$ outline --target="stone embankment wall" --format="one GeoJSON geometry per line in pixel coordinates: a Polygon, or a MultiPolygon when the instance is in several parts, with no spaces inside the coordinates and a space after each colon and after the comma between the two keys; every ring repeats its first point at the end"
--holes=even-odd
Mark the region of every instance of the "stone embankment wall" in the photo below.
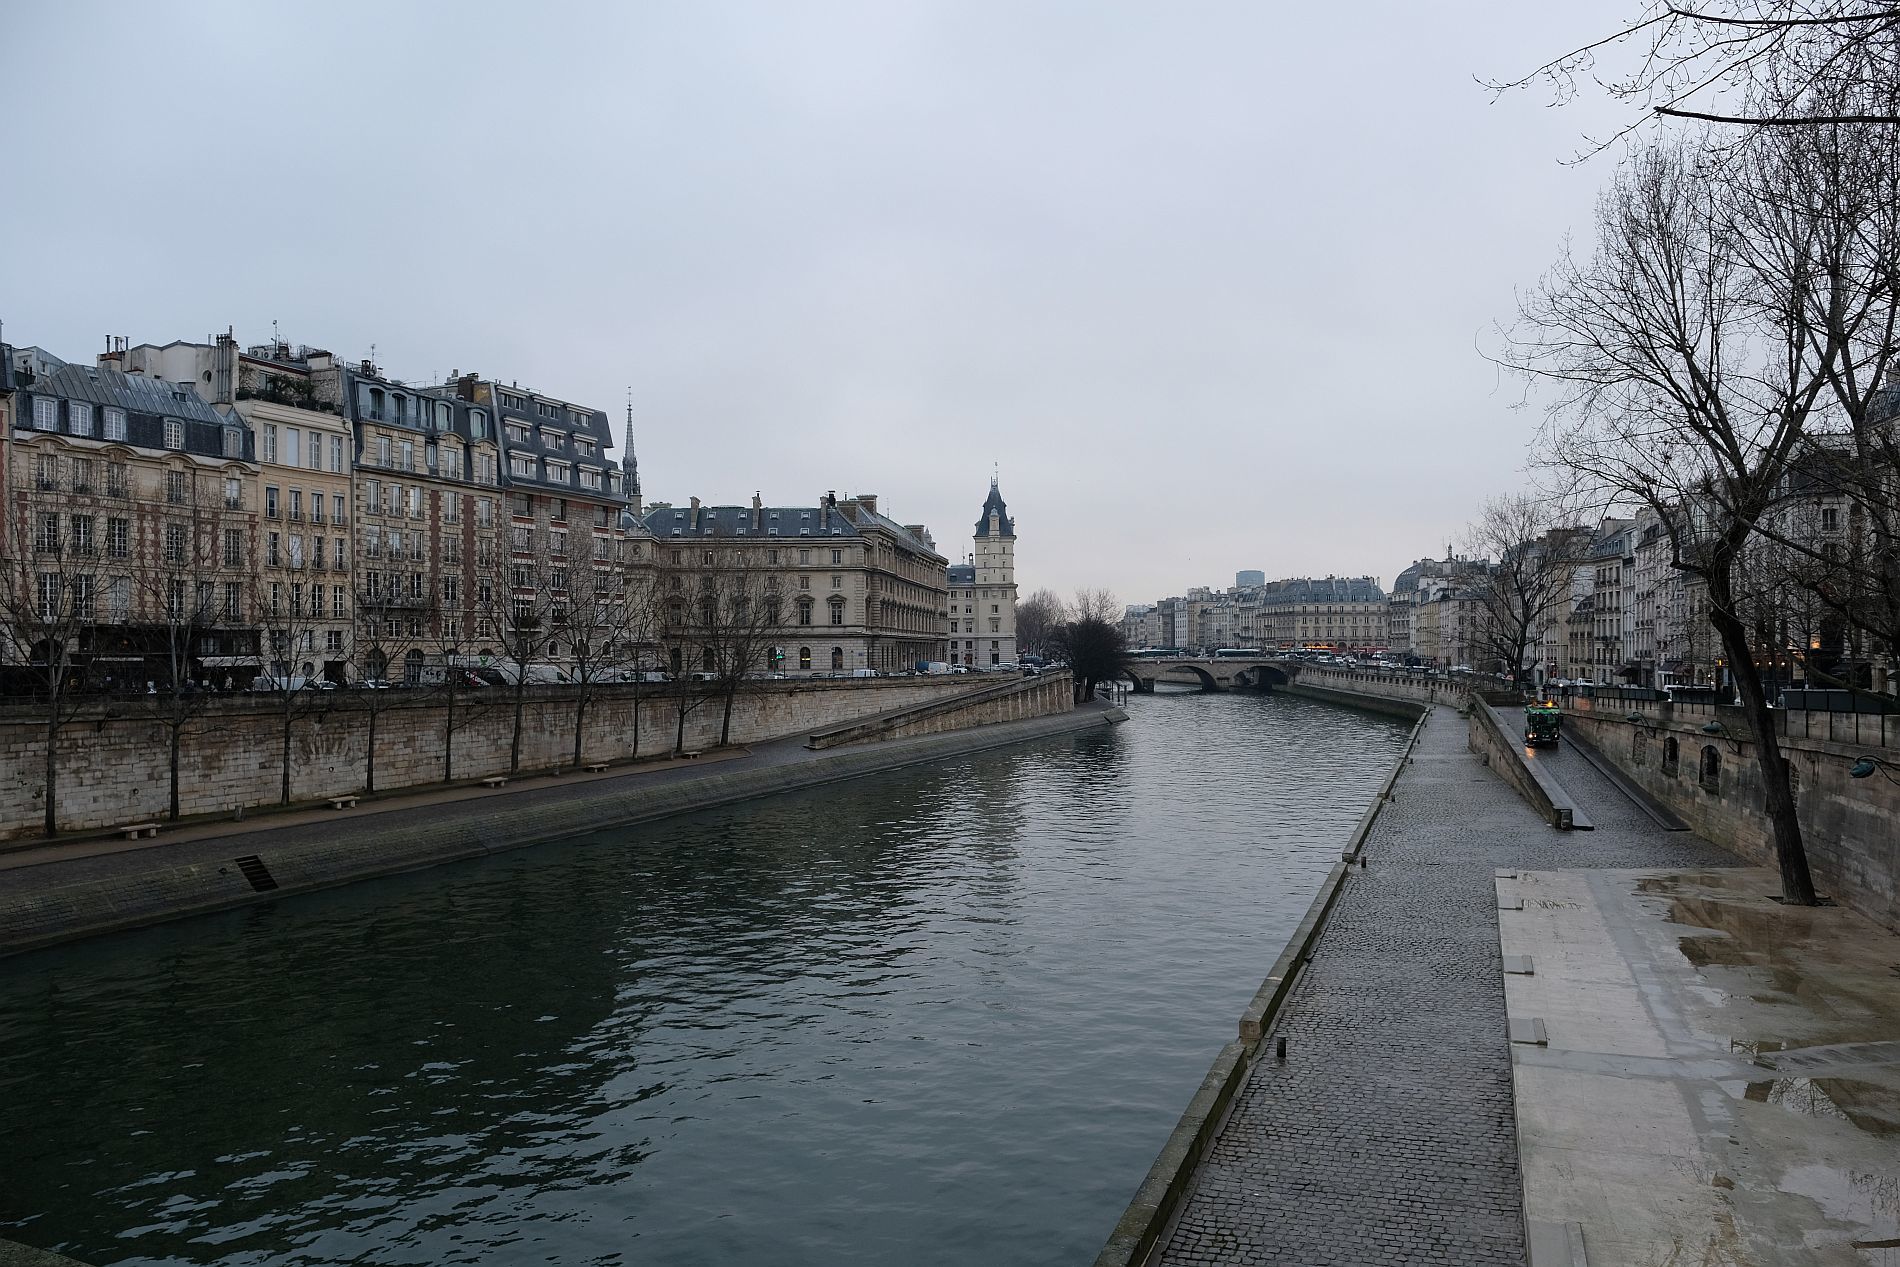
{"type": "Polygon", "coordinates": [[[901,708],[869,718],[812,733],[806,747],[819,750],[859,743],[920,736],[1057,714],[1073,710],[1075,689],[1072,676],[1063,673],[1020,679],[1014,678],[965,693],[901,708]]]}
{"type": "MultiPolygon", "coordinates": [[[[1759,865],[1775,867],[1772,836],[1746,716],[1742,709],[1698,703],[1631,702],[1577,698],[1565,701],[1564,729],[1582,738],[1704,837],[1759,865]],[[1713,778],[1704,778],[1705,749],[1715,753],[1713,778]],[[1666,766],[1666,750],[1670,739],[1676,741],[1676,761],[1666,766]],[[1700,727],[1713,721],[1722,724],[1722,734],[1705,734],[1700,727]],[[1625,719],[1633,710],[1643,716],[1639,723],[1625,719]]],[[[1788,732],[1781,741],[1793,765],[1797,810],[1817,888],[1893,930],[1900,931],[1900,785],[1879,769],[1869,778],[1851,779],[1848,771],[1862,754],[1900,763],[1900,748],[1881,745],[1883,719],[1878,715],[1787,712],[1779,717],[1788,732]]],[[[1894,719],[1886,720],[1884,738],[1900,738],[1894,719]]]]}
{"type": "MultiPolygon", "coordinates": [[[[61,731],[58,802],[61,830],[97,829],[158,818],[167,811],[169,791],[167,732],[132,699],[90,704],[61,731]]],[[[375,780],[379,792],[443,781],[445,743],[453,742],[453,775],[459,781],[508,771],[513,724],[512,688],[472,690],[456,698],[454,734],[445,737],[450,712],[435,693],[390,691],[377,700],[375,780]]],[[[185,815],[216,814],[279,802],[283,713],[273,697],[238,697],[215,700],[186,733],[181,752],[181,810],[185,815]]],[[[747,684],[735,701],[731,740],[744,744],[797,735],[979,689],[961,676],[884,679],[763,681],[747,684]]],[[[291,800],[305,802],[360,792],[365,787],[369,729],[365,692],[314,692],[291,724],[291,800]]],[[[665,754],[673,748],[678,718],[678,698],[656,685],[599,687],[587,706],[582,747],[584,760],[618,761],[665,754]]],[[[0,762],[12,775],[0,783],[0,840],[38,837],[42,832],[44,727],[29,711],[0,710],[0,762]]],[[[527,689],[521,767],[525,772],[561,767],[571,760],[578,693],[571,687],[539,686],[527,689]]],[[[714,694],[689,696],[684,746],[700,750],[718,742],[724,702],[714,694]]]]}
{"type": "Polygon", "coordinates": [[[1464,691],[1443,681],[1411,675],[1352,670],[1339,670],[1303,665],[1292,682],[1273,689],[1290,694],[1387,712],[1414,719],[1436,702],[1463,708],[1466,697],[1464,691]]]}

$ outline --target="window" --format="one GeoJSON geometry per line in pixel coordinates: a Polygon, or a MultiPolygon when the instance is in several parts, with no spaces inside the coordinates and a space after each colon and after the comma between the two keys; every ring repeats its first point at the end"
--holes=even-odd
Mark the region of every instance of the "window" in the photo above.
{"type": "Polygon", "coordinates": [[[401,470],[413,472],[416,468],[414,462],[414,447],[412,442],[404,440],[399,444],[399,465],[401,470]]]}
{"type": "Polygon", "coordinates": [[[377,436],[376,460],[378,465],[387,468],[391,463],[391,439],[386,435],[377,436]]]}
{"type": "Polygon", "coordinates": [[[461,522],[462,517],[462,505],[464,498],[460,495],[452,495],[443,497],[443,518],[445,522],[453,524],[461,522]]]}
{"type": "Polygon", "coordinates": [[[800,549],[798,553],[799,556],[798,561],[800,565],[808,565],[810,561],[810,549],[800,549]]]}
{"type": "Polygon", "coordinates": [[[164,557],[166,563],[176,565],[185,563],[187,535],[185,526],[180,524],[166,524],[164,531],[164,557]]]}
{"type": "Polygon", "coordinates": [[[842,648],[834,646],[831,650],[830,662],[832,671],[838,671],[844,669],[844,654],[842,648]]]}
{"type": "Polygon", "coordinates": [[[95,521],[91,515],[75,515],[71,517],[70,535],[73,552],[78,555],[92,555],[96,552],[95,529],[95,521]]]}
{"type": "Polygon", "coordinates": [[[518,454],[510,454],[510,475],[521,478],[536,478],[536,462],[532,457],[518,454]]]}
{"type": "Polygon", "coordinates": [[[289,494],[288,516],[290,520],[300,522],[303,518],[303,491],[299,489],[290,489],[289,494]]]}
{"type": "Polygon", "coordinates": [[[35,486],[41,491],[57,491],[60,486],[59,472],[60,468],[60,459],[56,456],[43,454],[36,457],[35,470],[35,486]]]}
{"type": "Polygon", "coordinates": [[[279,495],[279,489],[268,485],[265,490],[265,516],[274,519],[279,515],[278,503],[279,495]]]}
{"type": "Polygon", "coordinates": [[[494,504],[493,499],[484,497],[477,499],[477,525],[484,528],[492,527],[494,519],[494,504]]]}
{"type": "Polygon", "coordinates": [[[801,599],[798,603],[798,623],[802,626],[810,626],[813,622],[813,605],[809,599],[801,599]]]}
{"type": "Polygon", "coordinates": [[[281,534],[276,532],[270,532],[267,539],[267,563],[271,566],[281,566],[281,534]]]}
{"type": "Polygon", "coordinates": [[[343,449],[343,436],[332,436],[329,443],[330,459],[329,468],[332,473],[341,473],[343,469],[344,454],[343,449]]]}
{"type": "Polygon", "coordinates": [[[93,431],[92,406],[86,402],[72,401],[68,403],[69,433],[78,436],[91,436],[93,431]]]}
{"type": "Polygon", "coordinates": [[[551,482],[570,483],[570,469],[567,463],[548,460],[546,464],[546,479],[551,482]]]}
{"type": "Polygon", "coordinates": [[[123,409],[115,407],[107,407],[104,411],[103,435],[105,440],[124,442],[127,438],[126,414],[123,409]]]}
{"type": "Polygon", "coordinates": [[[842,562],[842,551],[834,548],[831,552],[831,563],[836,566],[842,562]]]}
{"type": "Polygon", "coordinates": [[[830,579],[830,583],[831,589],[835,591],[842,588],[842,579],[841,575],[833,574],[830,579]]]}
{"type": "Polygon", "coordinates": [[[510,541],[512,551],[524,553],[531,552],[533,548],[533,529],[525,526],[515,526],[511,528],[510,541]]]}
{"type": "Polygon", "coordinates": [[[235,428],[224,428],[223,433],[223,454],[226,458],[241,459],[244,453],[243,432],[235,428]]]}
{"type": "Polygon", "coordinates": [[[1838,529],[1838,511],[1833,508],[1823,508],[1821,512],[1821,526],[1824,531],[1834,531],[1838,529]]]}
{"type": "Polygon", "coordinates": [[[1661,772],[1666,776],[1675,777],[1679,768],[1679,743],[1677,738],[1673,736],[1665,737],[1663,748],[1663,754],[1661,764],[1661,772]]]}
{"type": "Polygon", "coordinates": [[[56,431],[58,427],[59,406],[57,399],[35,398],[34,428],[44,431],[56,431]]]}
{"type": "Polygon", "coordinates": [[[828,603],[831,624],[835,626],[844,624],[844,602],[840,599],[833,599],[828,603]]]}
{"type": "Polygon", "coordinates": [[[1721,760],[1718,749],[1712,745],[1705,745],[1701,751],[1698,782],[1703,791],[1720,794],[1721,760]]]}
{"type": "Polygon", "coordinates": [[[273,463],[277,462],[279,449],[279,430],[276,424],[266,423],[263,429],[263,460],[273,463]]]}
{"type": "Polygon", "coordinates": [[[240,567],[243,563],[243,533],[241,529],[228,528],[223,531],[223,543],[222,556],[223,566],[230,568],[240,567]]]}
{"type": "Polygon", "coordinates": [[[346,519],[345,500],[344,494],[338,493],[333,495],[333,509],[332,522],[339,525],[344,524],[346,519]]]}
{"type": "Polygon", "coordinates": [[[808,670],[812,668],[812,653],[809,646],[800,646],[798,654],[798,665],[800,669],[808,670]]]}
{"type": "Polygon", "coordinates": [[[184,434],[184,425],[182,421],[174,418],[166,418],[163,425],[164,437],[164,447],[176,450],[181,450],[185,447],[184,434]]]}
{"type": "Polygon", "coordinates": [[[345,617],[345,590],[342,585],[332,586],[332,618],[340,619],[345,617]]]}
{"type": "Polygon", "coordinates": [[[324,524],[324,513],[325,499],[323,494],[319,492],[313,492],[311,496],[311,523],[318,525],[324,524]]]}
{"type": "Polygon", "coordinates": [[[376,514],[381,513],[382,503],[382,486],[380,480],[370,479],[365,482],[366,506],[369,513],[376,514]]]}
{"type": "Polygon", "coordinates": [[[187,473],[180,471],[168,471],[166,480],[167,496],[167,502],[174,504],[182,504],[187,501],[188,477],[187,473]]]}
{"type": "Polygon", "coordinates": [[[129,556],[129,519],[120,517],[112,517],[107,520],[106,546],[108,556],[116,558],[124,558],[129,556]]]}
{"type": "Polygon", "coordinates": [[[423,515],[422,490],[421,486],[411,486],[408,490],[408,512],[410,517],[420,519],[423,515]]]}
{"type": "Polygon", "coordinates": [[[598,491],[602,485],[601,472],[595,469],[583,467],[579,471],[579,483],[584,489],[598,491]]]}
{"type": "Polygon", "coordinates": [[[225,508],[234,510],[242,508],[242,487],[239,478],[232,476],[225,479],[225,508]]]}
{"type": "Polygon", "coordinates": [[[318,432],[313,430],[308,433],[306,450],[308,467],[313,470],[321,470],[323,466],[323,447],[324,437],[318,432]]]}

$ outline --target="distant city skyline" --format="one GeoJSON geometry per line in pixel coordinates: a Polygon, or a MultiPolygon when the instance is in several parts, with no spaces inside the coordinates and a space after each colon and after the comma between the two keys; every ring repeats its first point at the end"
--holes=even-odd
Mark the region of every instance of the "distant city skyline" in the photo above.
{"type": "Polygon", "coordinates": [[[0,282],[5,339],[88,360],[111,334],[154,343],[234,329],[245,344],[280,334],[415,382],[470,371],[584,401],[621,423],[628,390],[647,495],[735,503],[869,492],[959,556],[994,471],[1020,523],[1021,589],[1104,587],[1131,603],[1260,568],[1270,576],[1390,575],[1454,535],[1485,496],[1517,486],[1532,425],[1474,345],[1589,216],[1602,167],[1564,167],[1580,136],[1616,117],[1602,102],[1553,111],[1528,96],[1492,104],[1473,77],[1514,74],[1602,29],[1613,4],[1534,12],[1500,4],[1277,14],[1235,4],[1183,14],[1140,7],[975,9],[955,5],[597,9],[551,15],[477,3],[448,9],[343,6],[317,20],[239,5],[150,6],[124,22],[82,5],[37,7],[14,16],[19,58],[3,97],[34,128],[32,196],[16,200],[0,282]]]}

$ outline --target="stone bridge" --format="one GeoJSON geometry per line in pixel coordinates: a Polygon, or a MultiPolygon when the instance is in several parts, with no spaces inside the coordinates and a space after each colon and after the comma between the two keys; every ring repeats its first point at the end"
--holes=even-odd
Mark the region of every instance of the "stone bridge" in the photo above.
{"type": "Polygon", "coordinates": [[[1243,690],[1269,691],[1275,686],[1287,685],[1300,672],[1301,662],[1270,655],[1253,657],[1192,657],[1142,658],[1129,661],[1128,674],[1137,693],[1152,693],[1157,682],[1199,686],[1208,691],[1243,690]]]}

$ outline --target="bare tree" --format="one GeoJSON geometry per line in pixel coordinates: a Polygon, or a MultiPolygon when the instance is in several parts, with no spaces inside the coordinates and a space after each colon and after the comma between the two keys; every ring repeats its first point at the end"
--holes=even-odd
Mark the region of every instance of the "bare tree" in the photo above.
{"type": "Polygon", "coordinates": [[[564,564],[545,567],[530,559],[497,552],[482,574],[477,610],[483,625],[503,649],[503,660],[498,666],[511,689],[512,723],[509,770],[512,775],[520,770],[525,721],[525,705],[528,686],[550,665],[550,650],[566,632],[568,595],[564,576],[553,575],[557,567],[564,573],[564,564]]]}
{"type": "Polygon", "coordinates": [[[1495,566],[1468,569],[1462,577],[1480,612],[1476,642],[1482,657],[1502,663],[1512,681],[1522,683],[1527,653],[1539,639],[1545,623],[1564,607],[1574,569],[1588,550],[1588,531],[1560,524],[1560,512],[1550,498],[1529,494],[1496,497],[1485,504],[1478,520],[1467,529],[1465,542],[1468,553],[1479,559],[1496,559],[1495,566]]]}
{"type": "Polygon", "coordinates": [[[1582,262],[1567,254],[1522,303],[1522,332],[1503,359],[1557,389],[1545,435],[1552,461],[1621,504],[1648,504],[1672,540],[1674,563],[1706,585],[1710,613],[1753,735],[1787,901],[1811,905],[1815,898],[1787,771],[1736,581],[1744,550],[1774,503],[1838,361],[1850,352],[1839,333],[1811,319],[1816,304],[1865,314],[1870,302],[1854,283],[1815,266],[1815,237],[1842,230],[1826,209],[1786,195],[1791,177],[1764,153],[1753,165],[1715,164],[1704,146],[1675,142],[1647,150],[1622,168],[1598,204],[1596,257],[1582,262]]]}
{"type": "Polygon", "coordinates": [[[4,631],[9,660],[23,667],[42,726],[42,769],[43,831],[49,838],[58,831],[59,749],[61,734],[85,702],[83,677],[73,661],[85,634],[97,623],[97,560],[74,539],[70,520],[51,507],[57,503],[15,495],[11,504],[22,509],[13,529],[16,548],[7,560],[0,595],[0,631],[4,631]]]}
{"type": "Polygon", "coordinates": [[[1054,630],[1063,620],[1063,604],[1053,591],[1043,587],[1018,603],[1016,610],[1016,624],[1019,653],[1046,656],[1052,648],[1051,639],[1054,630]]]}
{"type": "Polygon", "coordinates": [[[158,540],[141,544],[126,573],[108,580],[108,602],[119,601],[117,589],[129,581],[137,617],[136,632],[128,630],[127,644],[142,651],[148,668],[156,664],[159,676],[147,693],[134,695],[134,710],[157,722],[167,736],[169,797],[168,817],[180,819],[180,767],[185,735],[204,717],[210,697],[203,675],[203,643],[220,643],[221,635],[239,637],[249,651],[256,648],[249,634],[234,632],[243,625],[242,588],[249,555],[243,527],[218,511],[214,495],[188,476],[175,486],[181,493],[154,527],[158,540]]]}
{"type": "Polygon", "coordinates": [[[258,576],[251,581],[251,619],[259,632],[264,670],[251,685],[253,690],[266,692],[276,704],[279,723],[280,805],[291,803],[291,753],[296,724],[323,703],[321,684],[315,679],[316,640],[323,617],[321,600],[313,584],[258,576]]]}
{"type": "Polygon", "coordinates": [[[716,640],[719,605],[708,575],[701,578],[700,588],[689,596],[684,588],[686,577],[675,571],[666,577],[667,589],[659,599],[655,632],[675,706],[675,733],[673,750],[676,755],[685,750],[685,728],[688,715],[716,696],[714,692],[699,688],[703,682],[716,680],[721,659],[716,640]]]}
{"type": "Polygon", "coordinates": [[[635,753],[638,743],[639,650],[651,637],[651,598],[628,572],[610,559],[596,558],[591,567],[573,580],[565,627],[572,667],[570,679],[575,694],[572,763],[577,769],[582,765],[585,721],[590,706],[602,684],[620,682],[633,664],[635,700],[635,753]]]}
{"type": "Polygon", "coordinates": [[[1560,102],[1574,98],[1580,81],[1589,81],[1639,113],[1622,130],[1590,147],[1597,154],[1651,118],[1689,119],[1764,129],[1840,124],[1900,124],[1892,89],[1900,79],[1900,8],[1885,0],[1711,0],[1697,5],[1676,0],[1646,0],[1631,20],[1513,80],[1488,83],[1496,94],[1542,82],[1560,102]],[[1604,67],[1604,58],[1611,49],[1635,50],[1627,68],[1604,67]]]}
{"type": "Polygon", "coordinates": [[[356,572],[353,642],[358,662],[357,690],[352,692],[352,710],[365,718],[364,792],[375,794],[379,730],[383,714],[402,701],[393,688],[414,689],[424,685],[423,671],[440,617],[434,594],[423,574],[415,573],[406,587],[400,572],[380,572],[373,564],[356,572]]]}
{"type": "Polygon", "coordinates": [[[1072,600],[1063,613],[1064,619],[1070,622],[1086,620],[1096,620],[1112,624],[1117,623],[1122,612],[1111,592],[1104,588],[1084,588],[1076,589],[1072,600]]]}
{"type": "Polygon", "coordinates": [[[713,580],[709,645],[713,646],[719,696],[722,702],[720,745],[730,744],[731,721],[738,692],[746,680],[763,669],[769,649],[780,628],[783,613],[782,598],[778,590],[779,575],[755,567],[750,554],[740,548],[724,551],[717,557],[713,580]]]}

